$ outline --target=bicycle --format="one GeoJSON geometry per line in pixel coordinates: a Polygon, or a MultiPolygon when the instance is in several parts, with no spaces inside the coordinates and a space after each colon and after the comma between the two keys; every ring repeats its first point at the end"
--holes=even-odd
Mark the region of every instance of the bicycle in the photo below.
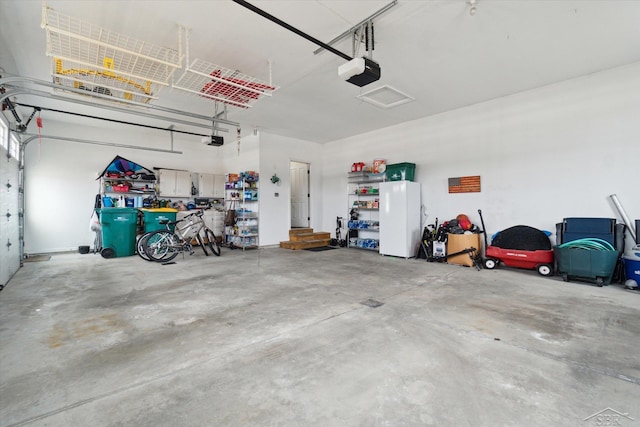
{"type": "Polygon", "coordinates": [[[208,257],[207,245],[214,255],[220,256],[220,245],[213,231],[207,227],[202,218],[204,211],[198,211],[184,217],[183,219],[176,221],[167,221],[161,222],[168,228],[165,230],[158,230],[146,233],[138,240],[137,247],[139,256],[148,261],[166,262],[172,260],[180,253],[189,252],[190,255],[194,254],[192,242],[195,239],[208,257]],[[169,228],[173,225],[175,227],[173,231],[169,228]]]}

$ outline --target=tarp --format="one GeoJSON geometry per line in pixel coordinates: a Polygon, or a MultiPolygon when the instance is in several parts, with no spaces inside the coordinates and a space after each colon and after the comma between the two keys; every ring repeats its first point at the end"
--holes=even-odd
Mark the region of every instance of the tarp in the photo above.
{"type": "Polygon", "coordinates": [[[116,156],[99,175],[97,179],[106,176],[109,174],[117,174],[121,177],[129,177],[133,175],[149,180],[155,180],[155,174],[150,170],[132,161],[126,159],[120,156],[116,156]],[[145,175],[147,176],[140,176],[145,175]]]}
{"type": "Polygon", "coordinates": [[[500,248],[507,249],[533,251],[540,250],[552,250],[551,242],[545,232],[530,226],[521,225],[517,225],[501,231],[493,238],[491,245],[500,248]]]}

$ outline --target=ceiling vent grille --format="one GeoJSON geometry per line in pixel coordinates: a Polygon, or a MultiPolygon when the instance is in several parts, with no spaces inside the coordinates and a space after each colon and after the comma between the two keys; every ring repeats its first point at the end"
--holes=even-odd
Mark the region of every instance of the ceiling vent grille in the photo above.
{"type": "Polygon", "coordinates": [[[376,106],[385,109],[391,108],[413,101],[414,98],[388,85],[385,85],[358,95],[357,98],[376,106]]]}

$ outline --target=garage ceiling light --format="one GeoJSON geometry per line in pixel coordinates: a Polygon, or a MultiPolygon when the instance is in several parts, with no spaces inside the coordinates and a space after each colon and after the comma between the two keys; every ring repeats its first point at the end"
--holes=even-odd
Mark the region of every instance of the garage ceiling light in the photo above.
{"type": "Polygon", "coordinates": [[[362,100],[378,107],[387,109],[394,107],[413,101],[414,98],[388,85],[384,85],[382,86],[359,95],[356,97],[362,100]]]}

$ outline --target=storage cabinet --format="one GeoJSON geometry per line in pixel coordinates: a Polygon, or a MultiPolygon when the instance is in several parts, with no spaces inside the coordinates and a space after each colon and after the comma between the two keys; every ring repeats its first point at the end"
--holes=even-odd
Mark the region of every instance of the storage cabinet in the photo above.
{"type": "Polygon", "coordinates": [[[347,246],[351,248],[365,249],[374,251],[378,251],[380,241],[379,236],[380,227],[379,216],[379,186],[382,180],[380,176],[372,176],[364,172],[351,172],[348,177],[348,198],[349,218],[347,222],[348,231],[347,246]]]}
{"type": "Polygon", "coordinates": [[[158,175],[158,183],[159,195],[163,197],[191,197],[191,190],[192,184],[191,177],[191,173],[187,171],[164,169],[160,169],[158,175]]]}
{"type": "Polygon", "coordinates": [[[225,198],[225,176],[221,174],[198,173],[198,197],[217,198],[225,198]]]}
{"type": "Polygon", "coordinates": [[[225,243],[244,249],[253,248],[257,248],[259,244],[259,197],[258,174],[251,172],[243,172],[239,174],[228,174],[225,186],[225,199],[226,209],[234,209],[236,213],[236,220],[234,225],[225,225],[225,243]]]}

